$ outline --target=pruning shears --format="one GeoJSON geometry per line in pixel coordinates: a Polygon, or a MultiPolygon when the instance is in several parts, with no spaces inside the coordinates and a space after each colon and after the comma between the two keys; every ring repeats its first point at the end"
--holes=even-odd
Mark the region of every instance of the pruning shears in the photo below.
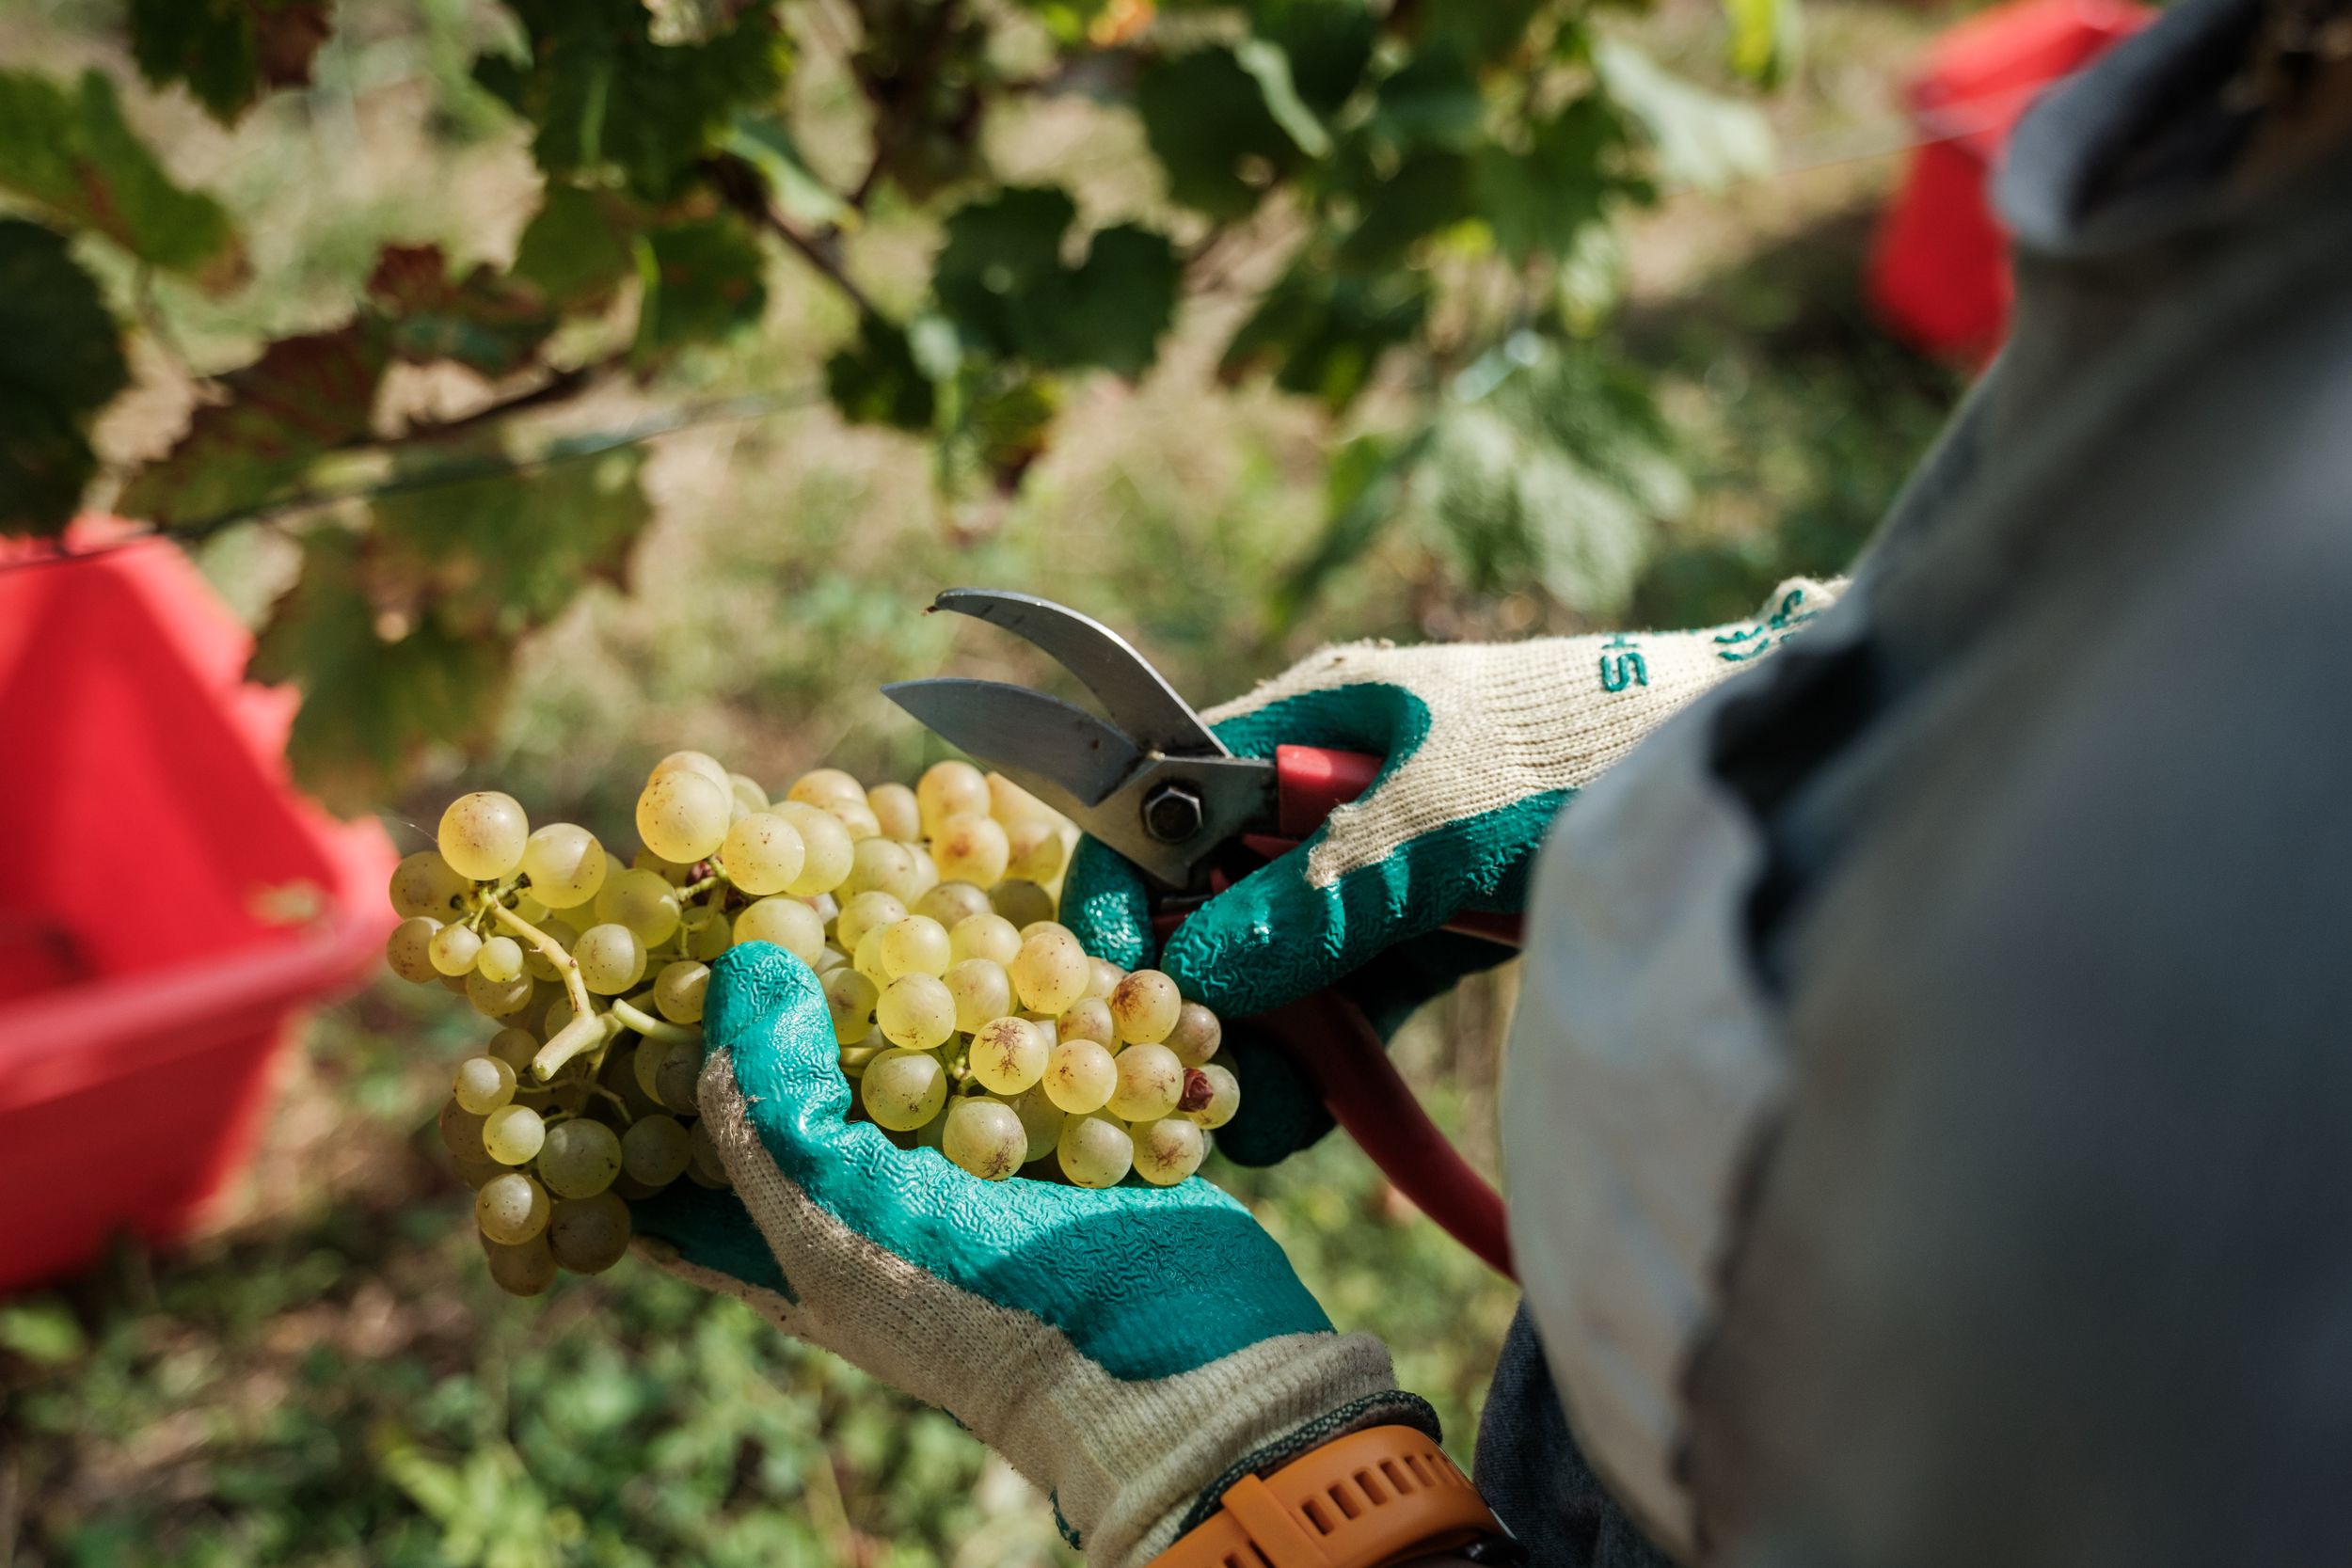
{"type": "MultiPolygon", "coordinates": [[[[999,681],[940,677],[884,686],[884,694],[939,736],[1063,811],[1085,831],[1137,866],[1153,888],[1155,921],[1163,934],[1248,870],[1297,846],[1336,808],[1363,793],[1377,778],[1385,759],[1365,753],[1285,744],[1270,758],[1235,756],[1154,667],[1118,633],[1076,610],[1034,595],[969,588],[941,592],[930,609],[974,616],[1020,636],[1055,658],[1100,700],[1107,719],[1046,693],[999,681]]],[[[1352,1001],[1327,990],[1254,1021],[1298,1063],[1330,1111],[1398,1190],[1480,1258],[1507,1275],[1511,1271],[1502,1199],[1432,1123],[1391,1062],[1382,1042],[1352,1001]]],[[[1446,927],[1515,946],[1518,917],[1469,914],[1446,927]]]]}

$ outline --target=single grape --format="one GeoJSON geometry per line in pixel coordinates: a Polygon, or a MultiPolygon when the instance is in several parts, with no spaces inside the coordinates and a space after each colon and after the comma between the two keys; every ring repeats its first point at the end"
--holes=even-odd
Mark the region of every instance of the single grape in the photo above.
{"type": "Polygon", "coordinates": [[[989,813],[1009,828],[1017,822],[1041,819],[1058,825],[1065,819],[1048,804],[1002,774],[992,772],[986,775],[985,782],[990,797],[989,813]]]}
{"type": "Polygon", "coordinates": [[[710,972],[707,964],[690,959],[680,959],[666,963],[657,976],[654,989],[655,1006],[666,1020],[682,1024],[697,1023],[701,1019],[710,972]]]}
{"type": "Polygon", "coordinates": [[[866,794],[866,805],[873,815],[883,836],[903,842],[921,837],[921,816],[914,791],[904,784],[885,783],[869,788],[866,794]]]}
{"type": "Polygon", "coordinates": [[[542,1294],[558,1275],[557,1262],[546,1238],[538,1234],[517,1245],[506,1245],[489,1240],[485,1233],[484,1242],[488,1272],[494,1282],[507,1294],[526,1298],[542,1294]]]}
{"type": "Polygon", "coordinates": [[[707,1118],[699,1118],[689,1125],[690,1160],[688,1175],[697,1185],[713,1189],[724,1188],[730,1183],[723,1160],[712,1142],[707,1118]]]}
{"type": "Polygon", "coordinates": [[[437,1129],[447,1150],[454,1157],[461,1159],[488,1159],[483,1142],[483,1132],[485,1121],[485,1116],[468,1112],[453,1098],[444,1101],[437,1119],[437,1129]]]}
{"type": "Polygon", "coordinates": [[[1041,1085],[1052,1102],[1066,1114],[1082,1115],[1099,1111],[1108,1103],[1119,1081],[1115,1057],[1104,1044],[1090,1039],[1079,1038],[1062,1041],[1050,1052],[1041,1085]]]}
{"type": "Polygon", "coordinates": [[[955,999],[958,1031],[971,1033],[990,1021],[1013,1011],[1014,998],[1009,977],[1002,965],[987,958],[967,958],[951,965],[943,979],[955,999]]]}
{"type": "Polygon", "coordinates": [[[723,779],[716,783],[700,773],[682,768],[654,777],[638,799],[635,816],[639,834],[646,847],[668,861],[690,865],[716,852],[727,835],[732,818],[732,791],[723,779]]]}
{"type": "Polygon", "coordinates": [[[729,772],[728,779],[730,789],[738,805],[746,814],[769,809],[770,800],[763,786],[751,776],[738,772],[729,772]]]}
{"type": "Polygon", "coordinates": [[[1182,1005],[1177,1021],[1164,1041],[1188,1069],[1200,1067],[1216,1055],[1221,1044],[1222,1023],[1211,1009],[1198,1003],[1186,1002],[1182,1005]]]}
{"type": "Polygon", "coordinates": [[[970,813],[954,816],[942,823],[930,841],[930,853],[943,878],[966,880],[981,886],[993,886],[1005,876],[1010,851],[1006,828],[985,814],[970,813]]]}
{"type": "Polygon", "coordinates": [[[1170,1186],[1190,1177],[1198,1169],[1205,1154],[1206,1144],[1200,1128],[1189,1119],[1173,1116],[1135,1124],[1130,1130],[1135,1170],[1147,1181],[1159,1186],[1170,1186]]]}
{"type": "Polygon", "coordinates": [[[1099,1115],[1071,1115],[1066,1118],[1057,1142],[1057,1161],[1065,1176],[1076,1185],[1091,1188],[1109,1187],[1122,1180],[1133,1165],[1134,1147],[1129,1133],[1114,1120],[1099,1115]]]}
{"type": "Polygon", "coordinates": [[[473,970],[483,943],[480,935],[467,926],[453,924],[441,927],[431,938],[429,949],[432,966],[444,976],[462,977],[473,970]]]}
{"type": "Polygon", "coordinates": [[[949,932],[965,918],[992,911],[986,892],[978,886],[963,881],[945,880],[926,891],[912,907],[912,912],[932,918],[949,932]]]}
{"type": "Polygon", "coordinates": [[[1018,928],[1025,928],[1032,924],[1052,920],[1056,912],[1054,898],[1043,888],[1033,882],[1009,879],[998,883],[991,891],[992,907],[1018,928]]]}
{"type": "Polygon", "coordinates": [[[838,768],[820,768],[802,776],[794,782],[787,791],[787,800],[823,809],[836,802],[853,802],[861,806],[866,804],[866,793],[863,785],[850,773],[838,768]]]}
{"type": "Polygon", "coordinates": [[[474,1056],[462,1061],[455,1071],[453,1083],[453,1100],[465,1111],[485,1117],[513,1101],[516,1087],[516,1076],[513,1068],[503,1061],[492,1056],[474,1056]]]}
{"type": "Polygon", "coordinates": [[[572,949],[583,982],[591,992],[601,995],[617,995],[635,986],[643,976],[646,962],[645,946],[632,928],[618,923],[605,923],[583,931],[572,949]]]}
{"type": "Polygon", "coordinates": [[[555,823],[534,831],[525,844],[521,864],[533,896],[548,910],[574,909],[594,899],[605,882],[610,869],[608,858],[598,840],[584,829],[571,823],[555,823]]]}
{"type": "Polygon", "coordinates": [[[632,1232],[630,1211],[619,1196],[607,1191],[585,1198],[553,1203],[546,1238],[554,1261],[564,1268],[583,1275],[598,1274],[612,1266],[626,1254],[632,1232]]]}
{"type": "Polygon", "coordinates": [[[1097,1042],[1107,1048],[1114,1048],[1118,1042],[1112,1015],[1106,1003],[1098,998],[1088,996],[1080,999],[1062,1013],[1057,1022],[1057,1037],[1062,1039],[1086,1039],[1097,1042]]]}
{"type": "Polygon", "coordinates": [[[1020,935],[1025,942],[1041,932],[1056,932],[1075,937],[1073,932],[1050,915],[1018,926],[1020,935]]]}
{"type": "Polygon", "coordinates": [[[834,892],[848,879],[853,862],[854,843],[839,820],[818,807],[799,801],[787,801],[773,809],[801,833],[805,854],[801,874],[785,890],[791,895],[804,897],[834,892]]]}
{"type": "Polygon", "coordinates": [[[979,770],[967,762],[949,760],[934,764],[919,777],[915,791],[924,833],[936,837],[944,824],[953,817],[968,814],[987,814],[992,802],[989,785],[979,770]]]}
{"type": "Polygon", "coordinates": [[[697,928],[686,940],[685,945],[688,955],[698,961],[708,963],[725,952],[737,939],[731,922],[722,913],[697,928]]]}
{"type": "Polygon", "coordinates": [[[1094,958],[1089,959],[1090,974],[1086,995],[1090,999],[1107,1001],[1120,980],[1124,978],[1127,972],[1109,960],[1094,958]]]}
{"type": "Polygon", "coordinates": [[[849,967],[839,967],[825,974],[822,984],[837,1043],[848,1045],[862,1039],[872,1030],[874,1013],[881,989],[870,979],[849,967]]]}
{"type": "Polygon", "coordinates": [[[442,927],[429,916],[413,916],[399,922],[386,941],[387,966],[400,978],[417,984],[429,983],[441,976],[432,958],[432,943],[436,935],[442,927]]]}
{"type": "Polygon", "coordinates": [[[888,1130],[907,1132],[920,1128],[939,1114],[948,1093],[946,1068],[928,1051],[895,1049],[882,1052],[867,1062],[860,1079],[859,1101],[875,1123],[888,1130]]]}
{"type": "Polygon", "coordinates": [[[520,944],[512,938],[496,934],[481,943],[476,958],[475,970],[486,979],[497,982],[512,981],[523,973],[523,954],[520,944]]]}
{"type": "Polygon", "coordinates": [[[542,1040],[551,1040],[570,1023],[574,1016],[568,995],[560,995],[550,1003],[542,1018],[539,1030],[542,1040]]]}
{"type": "Polygon", "coordinates": [[[1124,1043],[1156,1043],[1165,1040],[1178,1021],[1184,1002],[1175,982],[1161,971],[1147,969],[1132,972],[1114,989],[1107,1004],[1124,1043]]]}
{"type": "Polygon", "coordinates": [[[891,981],[882,991],[876,1007],[876,1022],[892,1044],[910,1049],[929,1051],[946,1041],[955,1031],[955,1006],[953,996],[940,978],[913,973],[891,981]]]}
{"type": "Polygon", "coordinates": [[[510,1171],[486,1182],[477,1193],[475,1210],[478,1226],[487,1240],[512,1246],[527,1242],[542,1233],[549,1215],[549,1201],[544,1189],[534,1180],[519,1172],[510,1171]]]}
{"type": "Polygon", "coordinates": [[[732,939],[738,943],[761,940],[784,948],[803,962],[813,964],[826,943],[822,921],[806,902],[786,895],[758,900],[735,917],[732,939]]]}
{"type": "Polygon", "coordinates": [[[881,961],[892,980],[908,974],[924,974],[935,977],[944,976],[951,962],[950,944],[947,932],[937,921],[922,915],[910,915],[880,927],[881,961]]]}
{"type": "Polygon", "coordinates": [[[984,1088],[1004,1095],[1018,1095],[1039,1082],[1048,1063],[1049,1046],[1042,1033],[1027,1020],[1009,1016],[993,1020],[973,1035],[969,1059],[972,1072],[984,1088]]]}
{"type": "Polygon", "coordinates": [[[878,892],[866,892],[851,895],[842,907],[835,924],[834,940],[845,952],[852,954],[867,933],[907,917],[908,911],[904,903],[890,894],[878,892]]]}
{"type": "Polygon", "coordinates": [[[857,842],[853,847],[851,870],[843,885],[851,895],[879,890],[904,902],[920,895],[914,851],[899,842],[875,837],[857,842]]]}
{"type": "Polygon", "coordinates": [[[1236,1077],[1224,1067],[1212,1063],[1187,1069],[1184,1092],[1179,1102],[1179,1113],[1205,1128],[1215,1130],[1229,1122],[1238,1106],[1240,1092],[1236,1077]]]}
{"type": "Polygon", "coordinates": [[[682,750],[666,754],[649,770],[647,782],[681,769],[692,772],[720,786],[731,788],[731,775],[716,758],[699,751],[682,750]]]}
{"type": "Polygon", "coordinates": [[[486,1115],[482,1132],[485,1152],[504,1165],[516,1166],[529,1163],[540,1152],[545,1141],[546,1126],[538,1112],[527,1106],[508,1102],[486,1115]]]}
{"type": "Polygon", "coordinates": [[[595,898],[594,924],[613,923],[628,927],[647,947],[660,946],[678,930],[682,910],[675,888],[657,870],[631,868],[610,877],[595,898]]]}
{"type": "Polygon", "coordinates": [[[519,866],[530,830],[523,809],[511,796],[492,790],[462,795],[446,808],[438,825],[437,845],[442,858],[458,876],[484,881],[500,879],[519,866]]]}
{"type": "Polygon", "coordinates": [[[1148,1043],[1130,1045],[1117,1056],[1118,1081],[1107,1106],[1113,1114],[1129,1122],[1164,1117],[1174,1110],[1182,1095],[1185,1069],[1173,1053],[1161,1044],[1148,1043]]]}
{"type": "Polygon", "coordinates": [[[1056,927],[1041,928],[1025,939],[1008,969],[1022,1003],[1030,1009],[1057,1016],[1083,997],[1090,975],[1088,958],[1074,935],[1056,927]]]}
{"type": "Polygon", "coordinates": [[[1054,1151],[1066,1117],[1064,1113],[1053,1103],[1041,1082],[1008,1101],[1021,1120],[1027,1141],[1023,1159],[1024,1164],[1044,1158],[1054,1151]]]}
{"type": "Polygon", "coordinates": [[[633,1179],[659,1190],[683,1175],[691,1155],[685,1129],[674,1117],[657,1114],[638,1119],[621,1135],[623,1171],[633,1179]]]}
{"type": "Polygon", "coordinates": [[[660,1106],[684,1115],[692,1116],[698,1108],[698,1086],[704,1061],[702,1046],[693,1041],[646,1042],[640,1044],[639,1056],[654,1061],[647,1091],[660,1106]]]}
{"type": "Polygon", "coordinates": [[[879,819],[865,802],[839,801],[828,804],[823,808],[841,822],[854,843],[865,839],[882,836],[879,819]]]}
{"type": "Polygon", "coordinates": [[[1005,1102],[983,1097],[961,1098],[948,1110],[942,1132],[941,1149],[953,1164],[983,1180],[1002,1180],[1010,1177],[1025,1160],[1028,1137],[1019,1115],[1005,1102]]]}
{"type": "Polygon", "coordinates": [[[1050,882],[1062,872],[1067,853],[1059,826],[1049,820],[1031,818],[1006,825],[1009,855],[1004,876],[1041,885],[1050,882]]]}
{"type": "Polygon", "coordinates": [[[437,851],[425,849],[404,858],[396,867],[389,883],[389,898],[395,910],[403,918],[430,917],[438,922],[446,921],[458,911],[460,899],[470,890],[470,882],[453,869],[437,851]]]}
{"type": "Polygon", "coordinates": [[[1002,965],[1009,965],[1020,950],[1021,940],[1017,927],[1003,917],[992,911],[971,915],[949,928],[951,957],[956,959],[985,958],[1002,965]]]}
{"type": "Polygon", "coordinates": [[[529,1029],[511,1026],[499,1030],[485,1047],[484,1053],[505,1063],[520,1077],[536,1053],[541,1042],[529,1029]]]}
{"type": "Polygon", "coordinates": [[[546,1140],[534,1164],[540,1180],[559,1198],[585,1198],[606,1191],[621,1172],[623,1164],[621,1140],[612,1128],[602,1122],[576,1117],[547,1129],[546,1140]]]}
{"type": "Polygon", "coordinates": [[[464,991],[475,1010],[485,1017],[503,1020],[522,1012],[531,1006],[537,992],[533,981],[526,975],[517,975],[506,981],[493,981],[478,971],[463,979],[464,991]]]}
{"type": "Polygon", "coordinates": [[[730,881],[747,895],[783,894],[801,874],[805,861],[805,847],[799,830],[783,816],[761,810],[740,818],[728,830],[719,853],[730,881]]]}
{"type": "Polygon", "coordinates": [[[882,933],[889,927],[883,927],[868,931],[860,941],[851,958],[852,967],[878,986],[886,987],[894,977],[887,971],[882,962],[882,933]]]}

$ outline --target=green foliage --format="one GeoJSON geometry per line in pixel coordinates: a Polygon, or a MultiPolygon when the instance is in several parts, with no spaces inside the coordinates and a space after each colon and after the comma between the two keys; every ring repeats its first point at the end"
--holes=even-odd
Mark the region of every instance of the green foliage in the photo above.
{"type": "MultiPolygon", "coordinates": [[[[121,384],[119,321],[165,319],[146,274],[168,272],[234,300],[247,262],[237,233],[274,220],[182,186],[134,135],[111,77],[0,72],[0,192],[135,261],[108,321],[62,254],[40,263],[47,351],[79,373],[17,364],[0,394],[28,408],[8,425],[7,527],[56,529],[84,490],[192,541],[259,515],[326,531],[264,638],[263,664],[333,708],[296,728],[302,777],[347,802],[394,789],[428,746],[483,734],[515,645],[595,580],[618,581],[644,518],[633,470],[610,493],[586,483],[530,416],[625,378],[660,399],[742,364],[776,364],[758,334],[795,332],[838,417],[917,435],[937,485],[960,509],[1018,495],[1095,377],[1147,382],[1197,319],[1222,387],[1264,382],[1334,420],[1330,513],[1319,543],[1268,580],[1266,618],[1279,626],[1394,529],[1410,531],[1459,585],[1484,593],[1522,576],[1580,611],[1618,604],[1672,504],[1640,385],[1595,345],[1608,291],[1595,286],[1615,219],[1667,183],[1714,183],[1757,168],[1768,147],[1756,114],[1681,81],[1610,33],[1590,0],[1490,0],[1475,6],[1383,6],[1372,0],[1066,0],[995,8],[962,0],[498,0],[495,27],[439,33],[434,78],[450,135],[483,135],[501,114],[528,142],[542,189],[509,265],[477,260],[463,238],[400,234],[302,311],[240,310],[301,327],[212,350],[184,432],[158,458],[102,476],[83,432],[121,384]],[[1126,129],[1096,139],[1120,163],[1090,176],[1081,148],[1038,164],[1001,152],[1048,101],[1072,97],[1126,129]],[[1509,387],[1466,401],[1455,389],[1510,342],[1536,346],[1509,387]],[[397,493],[331,513],[326,503],[368,477],[397,493]],[[1534,406],[1550,397],[1594,400],[1574,417],[1534,406]],[[841,310],[802,310],[806,289],[835,295],[841,310]],[[456,450],[453,467],[415,461],[425,445],[456,450]]],[[[132,0],[130,48],[148,82],[184,87],[224,122],[306,76],[334,15],[323,0],[132,0]]],[[[1743,58],[1787,33],[1788,8],[1732,0],[1743,58]]]]}
{"type": "Polygon", "coordinates": [[[97,465],[87,433],[90,418],[127,385],[128,370],[98,286],[72,259],[63,237],[23,220],[0,219],[0,531],[47,532],[63,528],[97,465]]]}

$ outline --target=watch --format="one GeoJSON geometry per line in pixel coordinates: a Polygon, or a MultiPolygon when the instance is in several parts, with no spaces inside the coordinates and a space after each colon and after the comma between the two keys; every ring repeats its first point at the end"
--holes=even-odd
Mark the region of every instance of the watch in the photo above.
{"type": "Polygon", "coordinates": [[[1218,1511],[1155,1558],[1149,1568],[1375,1568],[1414,1556],[1459,1548],[1487,1537],[1509,1536],[1470,1481],[1430,1437],[1412,1426],[1384,1425],[1358,1432],[1315,1448],[1263,1479],[1248,1475],[1223,1493],[1218,1511]]]}

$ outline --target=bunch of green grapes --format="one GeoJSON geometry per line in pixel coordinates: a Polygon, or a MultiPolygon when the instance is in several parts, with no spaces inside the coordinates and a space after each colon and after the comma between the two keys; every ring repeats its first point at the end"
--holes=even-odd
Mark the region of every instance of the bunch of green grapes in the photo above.
{"type": "Polygon", "coordinates": [[[654,767],[636,806],[640,851],[620,870],[595,835],[569,822],[532,829],[520,804],[495,791],[461,796],[441,816],[437,847],[404,860],[389,888],[401,922],[388,941],[388,965],[405,980],[449,987],[503,1027],[458,1069],[438,1125],[458,1173],[476,1191],[476,1217],[494,1279],[515,1294],[537,1294],[564,1269],[595,1274],[617,1261],[631,1239],[628,1201],[684,1180],[723,1188],[725,1169],[697,1115],[702,1009],[711,961],[738,942],[767,941],[792,952],[820,975],[858,1117],[875,1121],[906,1148],[933,1148],[974,1177],[1173,1183],[1191,1175],[1239,1101],[1234,1078],[1211,1061],[1222,1036],[1218,1020],[1155,970],[1128,974],[1089,955],[1054,915],[1074,827],[1011,782],[956,761],[934,765],[916,784],[866,786],[835,768],[807,773],[773,803],[756,782],[697,752],[676,752],[654,767]]]}

